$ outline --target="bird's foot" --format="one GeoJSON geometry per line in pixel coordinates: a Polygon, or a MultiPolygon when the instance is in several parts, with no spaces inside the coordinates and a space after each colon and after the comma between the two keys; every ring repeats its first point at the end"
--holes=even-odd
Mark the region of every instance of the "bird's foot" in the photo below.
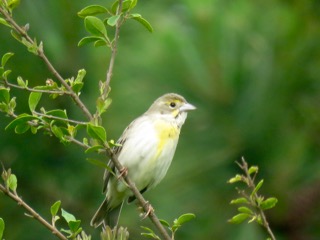
{"type": "Polygon", "coordinates": [[[145,205],[147,207],[147,211],[145,211],[145,213],[143,217],[141,218],[143,219],[147,218],[152,212],[153,214],[155,210],[154,209],[148,201],[147,201],[145,205]]]}
{"type": "Polygon", "coordinates": [[[128,169],[125,167],[123,167],[120,171],[119,176],[118,174],[118,179],[122,178],[123,177],[127,176],[128,172],[128,169]]]}

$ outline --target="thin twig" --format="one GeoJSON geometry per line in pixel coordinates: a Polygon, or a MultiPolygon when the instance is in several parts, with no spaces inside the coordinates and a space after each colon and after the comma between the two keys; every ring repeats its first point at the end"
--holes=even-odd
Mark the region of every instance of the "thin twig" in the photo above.
{"type": "MultiPolygon", "coordinates": [[[[59,81],[67,90],[70,94],[71,97],[90,121],[93,119],[93,116],[84,104],[79,97],[72,89],[68,84],[57,71],[52,64],[48,59],[44,52],[42,45],[41,43],[37,48],[37,52],[39,57],[44,61],[47,66],[49,70],[59,81]]],[[[19,26],[6,10],[0,8],[0,12],[5,18],[5,19],[14,30],[16,31],[23,37],[31,44],[33,45],[36,43],[32,39],[27,33],[25,29],[19,26]]]]}
{"type": "Polygon", "coordinates": [[[54,116],[41,113],[34,111],[33,112],[33,113],[39,116],[41,116],[49,119],[58,120],[66,122],[73,123],[79,125],[86,125],[89,123],[80,121],[68,119],[66,118],[62,118],[54,116]]]}
{"type": "Polygon", "coordinates": [[[43,225],[47,228],[55,235],[60,239],[63,240],[67,240],[67,237],[66,237],[55,227],[48,222],[43,218],[34,210],[25,202],[19,197],[17,193],[13,193],[9,191],[6,187],[1,184],[0,185],[0,191],[1,191],[6,195],[12,199],[17,202],[17,204],[27,210],[27,211],[33,218],[37,220],[43,225]]]}
{"type": "Polygon", "coordinates": [[[85,144],[82,142],[70,136],[65,136],[66,139],[71,142],[82,147],[82,148],[86,149],[90,148],[90,146],[85,144]]]}
{"type": "Polygon", "coordinates": [[[31,92],[35,92],[51,94],[57,94],[61,95],[65,94],[67,95],[71,95],[71,93],[67,91],[50,90],[35,89],[33,88],[18,86],[20,85],[13,84],[5,80],[4,79],[4,84],[9,87],[13,87],[19,89],[25,90],[31,92]]]}
{"type": "MultiPolygon", "coordinates": [[[[109,89],[110,84],[113,70],[115,59],[117,52],[117,45],[120,31],[121,23],[120,19],[116,22],[114,39],[110,45],[111,49],[111,55],[109,65],[109,67],[107,71],[105,85],[105,92],[107,93],[109,89]]],[[[119,3],[117,11],[117,15],[121,14],[122,8],[123,0],[119,0],[119,3]]]]}

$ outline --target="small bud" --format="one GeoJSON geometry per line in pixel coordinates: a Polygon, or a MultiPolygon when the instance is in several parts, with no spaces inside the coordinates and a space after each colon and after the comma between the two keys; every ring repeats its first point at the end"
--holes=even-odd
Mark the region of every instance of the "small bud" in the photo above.
{"type": "Polygon", "coordinates": [[[236,176],[230,179],[229,179],[228,183],[233,183],[241,181],[243,181],[243,176],[238,174],[236,176]]]}
{"type": "Polygon", "coordinates": [[[54,82],[52,79],[47,79],[46,81],[46,85],[49,86],[53,86],[54,82]]]}

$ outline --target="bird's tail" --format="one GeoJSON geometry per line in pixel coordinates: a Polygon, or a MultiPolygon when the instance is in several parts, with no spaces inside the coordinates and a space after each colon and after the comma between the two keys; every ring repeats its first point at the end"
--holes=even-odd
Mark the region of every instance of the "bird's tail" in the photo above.
{"type": "Polygon", "coordinates": [[[90,223],[90,225],[96,228],[98,227],[103,223],[104,226],[108,225],[111,229],[118,225],[118,222],[121,211],[123,205],[123,201],[118,207],[114,208],[110,208],[107,198],[102,202],[102,203],[94,215],[90,223]]]}

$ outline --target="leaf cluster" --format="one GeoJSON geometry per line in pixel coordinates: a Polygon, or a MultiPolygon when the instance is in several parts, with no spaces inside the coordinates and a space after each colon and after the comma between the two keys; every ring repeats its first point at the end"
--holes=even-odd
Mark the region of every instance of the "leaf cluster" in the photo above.
{"type": "Polygon", "coordinates": [[[152,32],[153,30],[151,24],[138,13],[130,13],[135,8],[137,4],[137,0],[126,0],[121,2],[121,5],[119,1],[120,0],[116,0],[109,9],[105,7],[100,5],[91,5],[84,8],[78,12],[78,16],[84,18],[84,25],[86,30],[90,35],[83,38],[79,41],[78,46],[81,46],[93,42],[95,47],[104,46],[108,46],[111,48],[113,47],[113,43],[116,39],[110,39],[108,32],[108,28],[120,27],[124,22],[130,19],[135,20],[143,25],[148,31],[152,32]],[[97,15],[102,15],[101,19],[95,16],[97,15]]]}
{"type": "Polygon", "coordinates": [[[238,192],[241,197],[231,200],[230,204],[234,204],[239,205],[237,214],[227,221],[231,222],[229,223],[239,224],[248,219],[248,223],[256,222],[266,228],[269,232],[271,230],[265,216],[264,211],[269,209],[274,208],[278,201],[277,198],[273,197],[266,198],[258,193],[264,182],[263,178],[255,185],[255,181],[259,168],[255,166],[248,167],[247,162],[242,157],[242,163],[237,163],[244,172],[244,174],[237,174],[233,177],[228,180],[228,183],[232,184],[240,182],[245,183],[248,189],[241,189],[237,188],[238,192]]]}
{"type": "MultiPolygon", "coordinates": [[[[183,214],[176,219],[174,220],[172,224],[170,224],[166,221],[162,219],[160,219],[161,224],[170,230],[171,234],[171,238],[174,239],[176,231],[184,224],[194,219],[195,218],[195,214],[191,213],[185,213],[187,214],[183,214]]],[[[140,227],[146,231],[147,232],[141,233],[142,236],[146,236],[146,237],[155,239],[160,240],[161,238],[156,234],[155,234],[153,230],[147,227],[143,226],[140,227]]]]}
{"type": "Polygon", "coordinates": [[[4,182],[5,186],[7,190],[7,191],[11,191],[15,193],[16,193],[17,187],[17,178],[15,174],[12,174],[10,167],[8,170],[3,169],[2,175],[1,176],[4,182]]]}
{"type": "MultiPolygon", "coordinates": [[[[11,90],[0,83],[0,111],[3,112],[7,113],[8,115],[12,115],[16,106],[16,97],[10,98],[10,94],[9,91],[11,90]]],[[[14,54],[10,52],[9,52],[5,54],[4,54],[1,59],[0,74],[0,80],[7,81],[7,78],[8,76],[11,72],[11,70],[5,70],[5,66],[8,61],[14,54]]]]}

